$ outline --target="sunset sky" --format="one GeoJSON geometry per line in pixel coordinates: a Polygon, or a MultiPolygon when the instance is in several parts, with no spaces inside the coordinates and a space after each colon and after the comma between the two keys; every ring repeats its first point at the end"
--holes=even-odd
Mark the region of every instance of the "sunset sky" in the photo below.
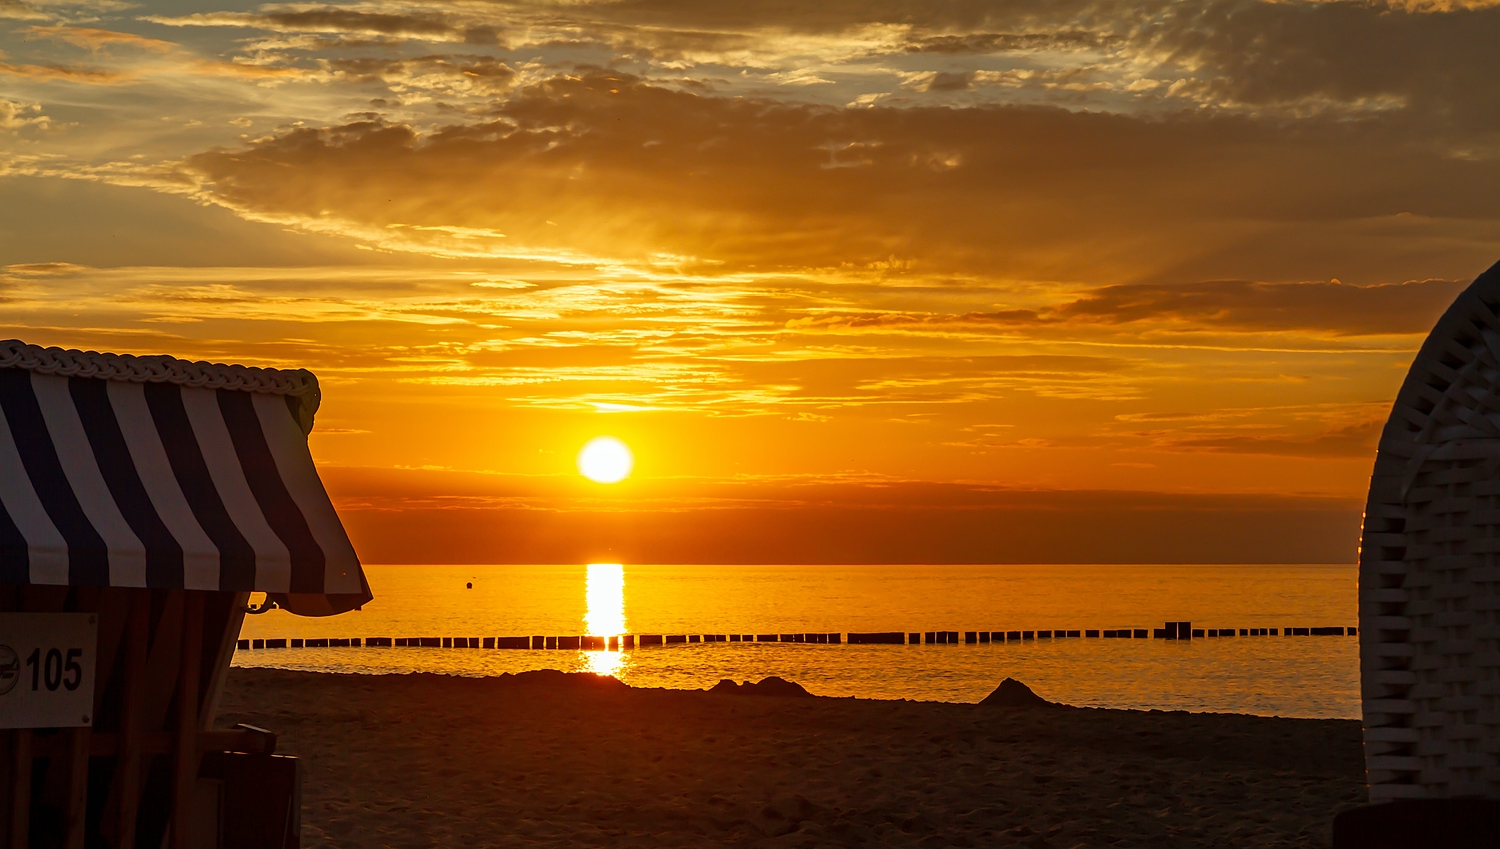
{"type": "Polygon", "coordinates": [[[1472,3],[850,0],[810,3],[659,0],[294,3],[0,0],[0,334],[40,344],[313,369],[326,396],[311,445],[363,558],[371,562],[1353,561],[1376,435],[1421,338],[1455,294],[1500,255],[1500,6],[1472,3]],[[622,438],[635,453],[635,474],[619,485],[589,483],[573,466],[579,447],[599,434],[622,438]]]}

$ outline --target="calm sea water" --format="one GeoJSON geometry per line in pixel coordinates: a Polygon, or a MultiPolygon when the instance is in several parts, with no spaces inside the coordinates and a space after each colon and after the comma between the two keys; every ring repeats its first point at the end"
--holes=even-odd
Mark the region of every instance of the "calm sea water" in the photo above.
{"type": "MultiPolygon", "coordinates": [[[[277,611],[247,618],[241,637],[370,637],[663,634],[1160,628],[1165,621],[1189,620],[1203,628],[1295,627],[1357,624],[1357,567],[1348,565],[651,566],[366,566],[376,599],[361,611],[315,620],[277,611]]],[[[543,668],[608,673],[638,687],[700,688],[726,678],[744,681],[779,674],[821,695],[973,702],[985,697],[1005,676],[1021,679],[1047,698],[1078,705],[1225,712],[1304,717],[1359,717],[1357,637],[1237,637],[1188,641],[1077,639],[984,645],[872,646],[739,643],[690,644],[612,652],[383,648],[286,649],[237,652],[236,665],[363,673],[441,672],[480,676],[543,668]]]]}

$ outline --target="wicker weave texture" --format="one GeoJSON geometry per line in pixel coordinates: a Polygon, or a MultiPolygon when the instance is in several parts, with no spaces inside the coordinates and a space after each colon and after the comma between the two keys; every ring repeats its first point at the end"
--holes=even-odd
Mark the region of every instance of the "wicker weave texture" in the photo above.
{"type": "Polygon", "coordinates": [[[1414,360],[1381,437],[1365,512],[1360,554],[1359,603],[1365,752],[1370,800],[1475,796],[1500,798],[1500,267],[1499,263],[1479,277],[1443,315],[1414,360]]]}

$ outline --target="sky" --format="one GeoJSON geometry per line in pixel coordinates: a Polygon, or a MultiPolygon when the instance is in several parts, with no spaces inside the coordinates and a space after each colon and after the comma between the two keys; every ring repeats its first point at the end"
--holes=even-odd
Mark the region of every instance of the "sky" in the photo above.
{"type": "Polygon", "coordinates": [[[38,344],[312,369],[324,389],[311,449],[366,562],[1353,562],[1377,434],[1422,337],[1453,297],[1500,253],[1500,7],[1490,2],[1255,2],[1251,0],[834,0],[818,3],[628,0],[323,2],[0,0],[0,334],[38,344]],[[599,434],[622,438],[636,454],[635,474],[611,486],[578,477],[576,452],[599,434]]]}

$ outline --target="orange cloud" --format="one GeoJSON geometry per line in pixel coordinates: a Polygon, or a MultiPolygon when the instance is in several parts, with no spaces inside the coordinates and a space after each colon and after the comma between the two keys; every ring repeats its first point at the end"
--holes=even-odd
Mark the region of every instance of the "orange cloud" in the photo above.
{"type": "Polygon", "coordinates": [[[405,88],[414,87],[434,92],[439,87],[432,78],[442,79],[442,88],[461,89],[466,93],[498,94],[510,89],[517,74],[508,65],[493,58],[479,55],[429,55],[403,59],[352,58],[326,60],[322,65],[340,78],[356,82],[378,81],[388,86],[405,88]]]}
{"type": "Polygon", "coordinates": [[[1114,322],[1178,319],[1231,329],[1256,330],[1319,330],[1344,335],[1425,333],[1468,281],[1431,280],[1364,286],[1347,285],[1335,280],[1291,283],[1268,283],[1249,281],[1210,281],[1170,286],[1134,284],[1103,287],[1057,309],[1058,318],[1078,318],[1114,322]]]}
{"type": "Polygon", "coordinates": [[[198,13],[178,17],[153,16],[146,19],[163,25],[183,27],[247,27],[286,32],[341,33],[422,38],[436,40],[453,40],[494,44],[498,31],[492,26],[465,26],[453,16],[436,13],[375,12],[326,6],[297,9],[275,9],[262,13],[218,12],[198,13]]]}
{"type": "MultiPolygon", "coordinates": [[[[925,274],[957,273],[1028,278],[1159,279],[1199,284],[1199,292],[1147,296],[1162,312],[1209,314],[1191,304],[1299,294],[1303,289],[1258,290],[1260,284],[1200,283],[1188,275],[1209,256],[1266,280],[1281,276],[1261,251],[1278,226],[1325,234],[1329,262],[1370,274],[1390,252],[1363,236],[1369,222],[1400,215],[1419,228],[1424,220],[1490,220],[1494,213],[1473,200],[1500,189],[1500,174],[1485,166],[1378,140],[1351,149],[1343,124],[1312,124],[1291,135],[1234,119],[1147,120],[1012,108],[840,110],[713,97],[659,87],[627,76],[598,72],[529,86],[495,109],[495,118],[424,132],[375,120],[284,133],[245,148],[201,153],[183,163],[211,198],[245,211],[352,232],[400,234],[402,246],[497,256],[553,251],[634,262],[739,270],[864,265],[900,255],[925,274]],[[442,227],[505,235],[488,243],[457,244],[442,227]]],[[[1132,308],[1125,300],[1148,292],[1121,289],[1075,306],[1073,312],[1132,308]]]]}
{"type": "Polygon", "coordinates": [[[1376,420],[1332,429],[1316,436],[1299,438],[1280,433],[1268,434],[1222,432],[1214,434],[1196,433],[1190,431],[1168,435],[1159,442],[1167,450],[1318,458],[1337,457],[1363,458],[1372,456],[1384,421],[1376,420]]]}
{"type": "Polygon", "coordinates": [[[55,65],[15,64],[0,62],[0,74],[42,80],[61,80],[71,82],[99,84],[118,83],[127,78],[126,74],[105,70],[55,65]]]}
{"type": "Polygon", "coordinates": [[[55,40],[93,51],[114,47],[127,47],[160,52],[169,52],[179,49],[176,44],[131,33],[87,27],[52,25],[48,26],[34,26],[23,29],[21,33],[31,38],[55,40]]]}
{"type": "Polygon", "coordinates": [[[786,326],[790,329],[840,328],[857,330],[970,324],[977,325],[1023,326],[1040,324],[1056,320],[1042,317],[1036,310],[1016,309],[991,312],[975,312],[958,315],[937,315],[910,313],[873,312],[867,313],[828,313],[788,320],[786,326]]]}
{"type": "Polygon", "coordinates": [[[788,320],[786,327],[795,330],[837,329],[852,330],[916,329],[961,326],[1009,328],[1103,325],[1179,322],[1239,332],[1307,331],[1345,336],[1425,333],[1467,282],[1433,280],[1363,286],[1346,285],[1336,280],[1292,283],[1268,283],[1248,281],[1209,281],[1179,284],[1124,284],[1092,289],[1079,298],[1043,308],[973,312],[954,315],[880,312],[858,313],[825,313],[788,320]]]}

